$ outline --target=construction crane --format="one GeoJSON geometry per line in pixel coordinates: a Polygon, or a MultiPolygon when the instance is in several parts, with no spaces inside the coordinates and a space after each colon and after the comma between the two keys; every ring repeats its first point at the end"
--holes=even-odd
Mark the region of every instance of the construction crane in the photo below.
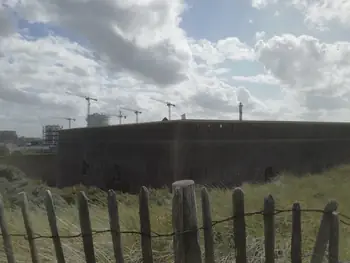
{"type": "Polygon", "coordinates": [[[72,121],[76,121],[76,119],[75,118],[67,117],[58,117],[56,118],[61,119],[68,120],[69,129],[71,129],[71,123],[72,121]]]}
{"type": "Polygon", "coordinates": [[[114,115],[119,118],[119,124],[122,124],[122,119],[124,118],[125,120],[127,116],[123,114],[121,110],[119,110],[119,114],[118,115],[114,115]]]}
{"type": "Polygon", "coordinates": [[[87,102],[87,117],[86,119],[87,123],[87,127],[89,123],[90,109],[91,101],[99,101],[95,98],[93,98],[88,96],[84,96],[76,94],[71,93],[69,92],[65,92],[69,95],[78,96],[76,97],[84,98],[87,102]]]}
{"type": "Polygon", "coordinates": [[[175,104],[174,104],[170,102],[165,101],[153,98],[151,98],[152,100],[157,101],[164,104],[168,107],[168,120],[171,120],[171,107],[175,107],[175,104]]]}
{"type": "Polygon", "coordinates": [[[138,119],[139,121],[138,116],[138,115],[142,113],[141,111],[136,110],[122,107],[119,109],[122,109],[128,111],[134,112],[136,116],[136,123],[138,123],[138,119]]]}

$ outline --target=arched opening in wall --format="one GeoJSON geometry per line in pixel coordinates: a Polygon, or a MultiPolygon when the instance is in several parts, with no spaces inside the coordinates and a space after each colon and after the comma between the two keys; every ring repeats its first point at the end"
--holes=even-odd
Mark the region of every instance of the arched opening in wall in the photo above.
{"type": "Polygon", "coordinates": [[[233,123],[231,126],[231,132],[235,132],[235,125],[233,123]]]}
{"type": "Polygon", "coordinates": [[[83,160],[82,165],[81,175],[85,177],[86,176],[87,176],[89,168],[89,165],[87,161],[85,160],[83,160]]]}
{"type": "Polygon", "coordinates": [[[119,183],[121,182],[121,169],[119,165],[115,164],[113,168],[115,174],[114,178],[114,182],[119,183]]]}
{"type": "Polygon", "coordinates": [[[118,164],[114,164],[111,170],[111,172],[108,176],[107,180],[105,181],[106,187],[106,189],[123,190],[121,186],[121,169],[119,165],[118,164]]]}
{"type": "Polygon", "coordinates": [[[273,170],[272,166],[270,166],[266,168],[264,174],[264,182],[268,182],[272,180],[276,175],[275,171],[273,170]]]}

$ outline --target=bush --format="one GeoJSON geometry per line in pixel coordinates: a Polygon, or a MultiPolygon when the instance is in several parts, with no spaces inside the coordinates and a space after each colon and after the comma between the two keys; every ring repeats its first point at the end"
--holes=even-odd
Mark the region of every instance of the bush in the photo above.
{"type": "Polygon", "coordinates": [[[0,156],[6,156],[10,155],[10,151],[6,145],[0,145],[0,156]]]}

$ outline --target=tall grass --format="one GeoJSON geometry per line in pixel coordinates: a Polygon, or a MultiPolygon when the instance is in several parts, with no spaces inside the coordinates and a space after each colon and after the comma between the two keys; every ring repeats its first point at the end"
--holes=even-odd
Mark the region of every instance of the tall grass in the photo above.
{"type": "MultiPolygon", "coordinates": [[[[262,185],[252,185],[246,184],[242,186],[245,193],[246,205],[246,211],[251,212],[261,210],[263,206],[263,198],[269,194],[274,195],[277,209],[290,209],[293,202],[297,201],[301,203],[302,209],[312,208],[321,210],[329,199],[336,199],[339,203],[339,211],[350,215],[350,189],[348,181],[350,170],[350,166],[342,166],[319,175],[307,175],[301,178],[294,177],[286,174],[281,176],[271,183],[262,185]]],[[[106,229],[109,227],[105,193],[93,188],[78,187],[60,190],[52,189],[56,197],[71,201],[71,204],[62,205],[62,202],[58,203],[57,211],[60,234],[66,236],[80,233],[78,214],[72,197],[80,190],[86,191],[88,196],[91,200],[91,217],[93,229],[98,230],[106,229]]],[[[155,233],[171,233],[171,194],[164,189],[158,190],[150,189],[151,228],[155,233]]],[[[247,218],[248,244],[248,251],[250,262],[263,262],[263,217],[258,215],[247,218]]],[[[122,231],[130,230],[139,231],[138,197],[126,194],[118,194],[119,208],[122,231]]],[[[215,225],[215,245],[218,262],[232,262],[234,256],[232,230],[232,224],[228,222],[215,225]]],[[[291,232],[291,213],[276,215],[276,225],[278,262],[284,262],[289,259],[291,232]]],[[[217,220],[229,217],[232,213],[232,190],[210,189],[213,220],[217,220]]],[[[321,216],[317,213],[302,213],[303,251],[303,257],[309,258],[313,247],[321,216]]],[[[113,251],[110,233],[94,235],[95,250],[98,261],[102,263],[113,262],[113,251]]],[[[153,238],[153,249],[155,262],[173,262],[172,243],[172,237],[153,238]]],[[[140,239],[139,235],[123,235],[122,240],[126,262],[141,262],[140,239]]],[[[84,262],[84,257],[81,238],[62,239],[67,262],[84,262]]],[[[31,213],[34,231],[42,235],[50,235],[46,212],[38,206],[33,206],[31,213]]],[[[7,206],[6,217],[11,233],[25,233],[20,210],[15,207],[7,206]]],[[[29,262],[30,255],[28,243],[25,239],[18,237],[13,237],[13,243],[17,262],[29,262]]],[[[42,262],[54,262],[54,251],[51,239],[40,238],[36,240],[42,262]]],[[[350,227],[341,224],[340,256],[342,260],[350,259],[350,227]]],[[[199,222],[201,222],[201,211],[198,191],[197,200],[199,222]]],[[[7,262],[2,248],[0,254],[0,262],[7,262]]]]}

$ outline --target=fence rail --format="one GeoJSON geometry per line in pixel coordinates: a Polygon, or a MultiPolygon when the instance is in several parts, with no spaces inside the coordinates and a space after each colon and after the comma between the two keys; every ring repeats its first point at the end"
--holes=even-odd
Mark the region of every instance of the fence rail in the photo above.
{"type": "Polygon", "coordinates": [[[202,226],[198,227],[195,193],[195,183],[191,180],[184,180],[173,183],[172,220],[173,232],[164,234],[151,232],[149,205],[149,194],[147,188],[141,187],[139,199],[140,231],[120,231],[118,204],[115,192],[110,190],[107,196],[109,220],[109,229],[101,230],[92,230],[91,225],[88,204],[88,199],[84,192],[80,192],[77,200],[81,233],[64,236],[59,234],[56,215],[50,190],[46,191],[45,203],[51,235],[43,235],[34,233],[28,207],[28,202],[26,194],[22,193],[22,203],[21,208],[26,234],[19,233],[15,234],[9,232],[5,218],[3,203],[0,199],[0,230],[8,263],[16,263],[12,245],[11,237],[23,237],[28,241],[32,263],[40,263],[35,239],[46,238],[52,239],[55,251],[57,263],[66,263],[62,247],[61,239],[68,238],[82,238],[84,254],[86,263],[96,263],[93,239],[94,234],[110,233],[113,245],[114,258],[116,263],[124,263],[121,235],[126,234],[140,235],[141,241],[142,258],[144,263],[153,263],[152,242],[154,238],[173,237],[174,263],[203,263],[202,255],[199,240],[199,231],[204,230],[204,263],[215,263],[213,226],[226,222],[233,222],[233,237],[236,263],[247,263],[246,224],[246,217],[256,215],[262,215],[264,224],[264,241],[265,263],[275,263],[275,215],[282,213],[292,213],[291,263],[302,263],[302,247],[301,214],[305,212],[316,212],[321,214],[321,220],[310,263],[322,263],[327,250],[328,263],[339,263],[339,222],[350,225],[345,219],[350,220],[350,217],[336,212],[338,206],[335,201],[331,201],[326,204],[323,210],[317,209],[301,209],[299,203],[294,203],[291,210],[276,210],[274,198],[270,195],[264,199],[264,210],[245,213],[244,192],[239,188],[234,189],[232,194],[233,210],[232,216],[221,220],[212,220],[211,210],[208,191],[204,187],[201,192],[202,220],[202,226]]]}

